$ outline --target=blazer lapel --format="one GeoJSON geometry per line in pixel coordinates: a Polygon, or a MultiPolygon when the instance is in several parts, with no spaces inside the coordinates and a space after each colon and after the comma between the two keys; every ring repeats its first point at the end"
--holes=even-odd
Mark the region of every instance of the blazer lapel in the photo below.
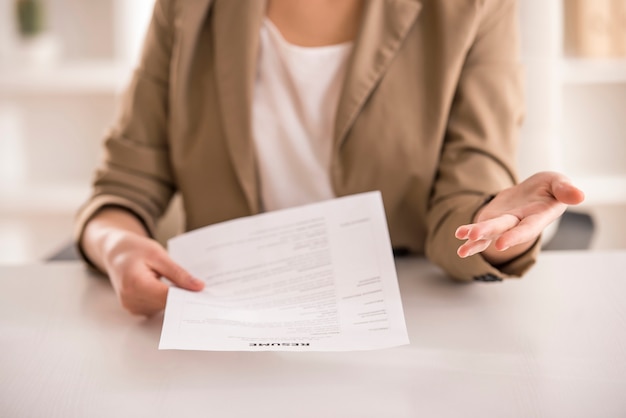
{"type": "Polygon", "coordinates": [[[339,149],[344,141],[348,132],[362,107],[382,76],[401,45],[422,8],[421,0],[368,0],[365,7],[361,28],[357,38],[353,55],[348,68],[343,89],[338,106],[334,134],[335,148],[339,149]]]}
{"type": "Polygon", "coordinates": [[[170,109],[171,114],[170,133],[173,137],[177,136],[181,127],[186,125],[183,122],[191,112],[188,108],[190,101],[189,93],[193,91],[191,84],[192,65],[199,35],[206,18],[208,10],[213,0],[198,0],[176,5],[178,5],[177,17],[174,23],[176,28],[174,41],[176,45],[173,49],[171,76],[170,93],[172,102],[177,104],[170,109]]]}
{"type": "Polygon", "coordinates": [[[253,94],[259,46],[259,34],[266,8],[265,1],[227,0],[225,1],[216,1],[212,9],[213,16],[215,61],[218,95],[225,133],[232,161],[241,185],[247,198],[251,213],[258,213],[259,203],[255,152],[252,140],[251,121],[253,94]]]}
{"type": "MultiPolygon", "coordinates": [[[[181,31],[179,57],[176,57],[177,66],[174,70],[181,75],[175,79],[185,79],[193,64],[193,51],[210,5],[214,39],[214,49],[218,96],[225,134],[232,162],[252,213],[257,213],[260,206],[258,192],[256,160],[252,136],[251,122],[253,93],[259,47],[259,34],[266,7],[266,0],[195,0],[184,3],[185,27],[181,31]]],[[[348,69],[336,116],[334,138],[336,150],[340,147],[362,107],[389,65],[421,10],[421,0],[367,0],[362,25],[348,69]]],[[[184,106],[172,111],[179,114],[185,114],[184,106]]],[[[175,101],[180,104],[188,102],[181,98],[175,101]]],[[[190,91],[184,88],[177,92],[190,91]]]]}

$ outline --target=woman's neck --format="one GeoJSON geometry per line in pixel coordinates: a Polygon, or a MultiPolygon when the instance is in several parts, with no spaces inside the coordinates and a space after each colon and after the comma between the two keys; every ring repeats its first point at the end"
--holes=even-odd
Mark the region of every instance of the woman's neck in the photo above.
{"type": "Polygon", "coordinates": [[[364,0],[268,0],[267,16],[279,30],[284,38],[290,43],[297,45],[309,47],[332,45],[351,41],[355,39],[359,29],[364,0]]]}

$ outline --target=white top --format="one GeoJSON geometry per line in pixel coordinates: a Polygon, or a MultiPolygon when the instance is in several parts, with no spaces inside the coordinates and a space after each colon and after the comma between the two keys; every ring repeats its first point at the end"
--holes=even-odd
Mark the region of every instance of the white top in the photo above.
{"type": "Polygon", "coordinates": [[[270,20],[266,18],[260,32],[260,44],[252,112],[253,134],[259,167],[262,208],[267,211],[296,206],[335,197],[329,171],[336,111],[349,57],[352,47],[352,42],[320,47],[302,47],[288,43],[270,20]]]}

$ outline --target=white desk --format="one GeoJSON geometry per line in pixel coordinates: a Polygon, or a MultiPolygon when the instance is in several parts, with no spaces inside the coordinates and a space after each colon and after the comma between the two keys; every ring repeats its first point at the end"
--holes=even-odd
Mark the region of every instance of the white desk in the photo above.
{"type": "Polygon", "coordinates": [[[345,353],[261,353],[157,351],[162,316],[143,321],[122,311],[107,280],[91,277],[80,263],[67,263],[0,267],[0,417],[158,417],[163,416],[264,417],[626,417],[626,251],[608,253],[544,253],[531,273],[523,280],[500,283],[455,284],[441,275],[440,271],[421,259],[400,259],[397,264],[411,346],[378,351],[345,353]]]}

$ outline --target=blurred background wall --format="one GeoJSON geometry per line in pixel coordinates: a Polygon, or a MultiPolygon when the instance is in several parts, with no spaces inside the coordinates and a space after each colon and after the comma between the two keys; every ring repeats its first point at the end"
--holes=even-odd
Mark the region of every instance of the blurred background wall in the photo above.
{"type": "Polygon", "coordinates": [[[591,249],[626,248],[626,121],[626,0],[518,0],[522,45],[522,59],[526,73],[527,116],[523,127],[519,159],[522,178],[539,170],[556,170],[564,172],[586,193],[586,202],[571,209],[572,213],[590,214],[595,224],[591,249]]]}
{"type": "Polygon", "coordinates": [[[127,81],[136,59],[153,6],[153,0],[0,0],[0,262],[16,262],[44,258],[69,239],[73,215],[88,193],[88,184],[99,157],[101,140],[114,116],[119,96],[127,81]]]}
{"type": "MultiPolygon", "coordinates": [[[[124,88],[136,59],[151,12],[154,0],[0,0],[0,262],[26,262],[46,258],[70,240],[73,214],[88,193],[88,185],[99,156],[102,137],[113,119],[120,93],[124,88]]],[[[626,0],[519,0],[523,59],[526,70],[527,117],[522,132],[520,163],[522,178],[539,170],[557,170],[565,172],[587,193],[587,203],[572,210],[593,215],[596,225],[592,249],[626,247],[626,143],[623,139],[626,127],[626,0]]]]}

